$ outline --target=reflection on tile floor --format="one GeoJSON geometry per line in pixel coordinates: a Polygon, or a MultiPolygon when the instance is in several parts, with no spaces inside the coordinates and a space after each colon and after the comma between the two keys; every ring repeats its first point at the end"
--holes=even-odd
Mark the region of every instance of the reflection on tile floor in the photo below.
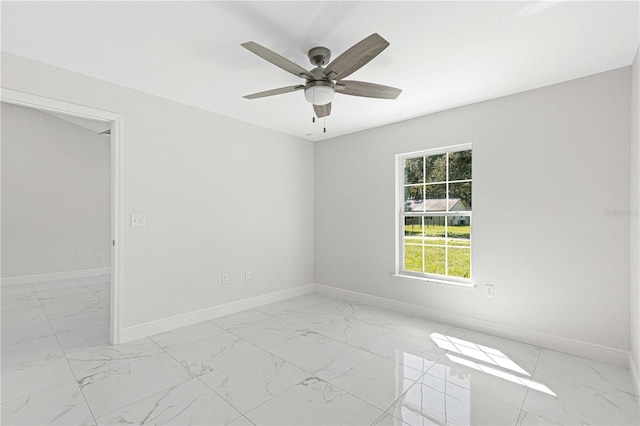
{"type": "Polygon", "coordinates": [[[638,406],[629,373],[626,369],[440,323],[316,293],[312,293],[117,346],[109,346],[109,276],[2,287],[2,386],[1,424],[29,424],[101,425],[106,424],[339,425],[638,425],[638,406]]]}

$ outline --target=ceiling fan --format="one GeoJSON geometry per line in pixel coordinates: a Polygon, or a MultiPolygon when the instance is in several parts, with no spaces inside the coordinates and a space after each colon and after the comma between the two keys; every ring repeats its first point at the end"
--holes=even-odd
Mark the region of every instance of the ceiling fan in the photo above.
{"type": "Polygon", "coordinates": [[[374,33],[354,45],[329,63],[331,53],[329,49],[324,47],[315,47],[309,50],[308,55],[310,62],[317,67],[308,71],[299,65],[276,53],[252,41],[246,42],[241,45],[257,55],[280,68],[306,80],[305,84],[289,86],[243,96],[248,100],[303,90],[307,101],[312,104],[318,118],[329,116],[331,111],[331,104],[335,93],[354,96],[388,99],[396,99],[403,90],[392,87],[371,83],[343,79],[362,67],[389,46],[389,42],[376,33],[374,33]]]}

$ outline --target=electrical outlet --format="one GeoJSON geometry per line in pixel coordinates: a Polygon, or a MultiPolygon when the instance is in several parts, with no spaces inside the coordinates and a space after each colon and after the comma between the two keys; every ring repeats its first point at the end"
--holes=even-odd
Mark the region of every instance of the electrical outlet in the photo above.
{"type": "Polygon", "coordinates": [[[223,284],[228,284],[229,282],[229,274],[227,273],[222,273],[221,277],[222,283],[223,284]]]}
{"type": "Polygon", "coordinates": [[[492,285],[485,285],[485,296],[488,298],[493,298],[494,296],[494,286],[492,285]]]}
{"type": "Polygon", "coordinates": [[[251,280],[252,278],[252,273],[251,269],[245,269],[245,280],[251,280]]]}
{"type": "Polygon", "coordinates": [[[80,259],[80,251],[75,251],[74,254],[74,259],[76,260],[80,259]]]}
{"type": "Polygon", "coordinates": [[[101,252],[100,250],[96,250],[95,253],[95,257],[99,257],[101,256],[101,252]]]}
{"type": "Polygon", "coordinates": [[[324,261],[322,265],[323,269],[324,270],[328,270],[329,268],[329,266],[328,261],[324,261]]]}

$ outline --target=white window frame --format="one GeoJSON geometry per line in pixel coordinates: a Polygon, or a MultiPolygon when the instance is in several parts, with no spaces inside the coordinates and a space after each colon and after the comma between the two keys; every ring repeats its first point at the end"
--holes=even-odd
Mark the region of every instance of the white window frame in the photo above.
{"type": "MultiPolygon", "coordinates": [[[[470,278],[457,277],[453,276],[425,273],[404,270],[404,226],[406,217],[437,216],[454,216],[453,212],[433,212],[423,213],[415,212],[413,213],[404,211],[404,164],[406,159],[424,156],[431,156],[468,150],[472,150],[472,143],[467,143],[458,145],[399,154],[396,155],[396,263],[395,277],[405,278],[430,282],[441,284],[449,284],[466,287],[471,287],[475,288],[473,281],[472,265],[473,261],[472,250],[473,245],[472,241],[473,229],[472,211],[455,211],[459,215],[469,216],[470,226],[470,278]]],[[[447,163],[447,184],[446,188],[448,198],[448,187],[450,182],[448,179],[448,161],[447,163]]],[[[473,175],[471,180],[473,188],[473,175]]]]}

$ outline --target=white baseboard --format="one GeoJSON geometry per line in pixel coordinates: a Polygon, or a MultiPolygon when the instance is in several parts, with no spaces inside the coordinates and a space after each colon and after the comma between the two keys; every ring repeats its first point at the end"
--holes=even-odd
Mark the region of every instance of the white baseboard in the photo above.
{"type": "Polygon", "coordinates": [[[306,284],[308,285],[299,286],[229,303],[158,320],[123,328],[121,335],[121,343],[125,343],[131,341],[176,329],[253,308],[308,293],[314,292],[314,284],[306,284]]]}
{"type": "Polygon", "coordinates": [[[628,366],[634,387],[635,393],[638,400],[639,409],[640,407],[640,376],[633,357],[631,353],[629,353],[628,358],[628,366]]]}
{"type": "Polygon", "coordinates": [[[2,278],[1,285],[6,286],[24,284],[58,280],[80,278],[110,274],[112,268],[108,267],[99,268],[79,270],[32,275],[2,278]]]}
{"type": "Polygon", "coordinates": [[[611,364],[627,367],[629,362],[629,352],[613,348],[550,334],[524,329],[517,328],[448,312],[357,292],[319,284],[314,284],[314,289],[318,292],[383,308],[461,327],[538,346],[611,364]]]}

